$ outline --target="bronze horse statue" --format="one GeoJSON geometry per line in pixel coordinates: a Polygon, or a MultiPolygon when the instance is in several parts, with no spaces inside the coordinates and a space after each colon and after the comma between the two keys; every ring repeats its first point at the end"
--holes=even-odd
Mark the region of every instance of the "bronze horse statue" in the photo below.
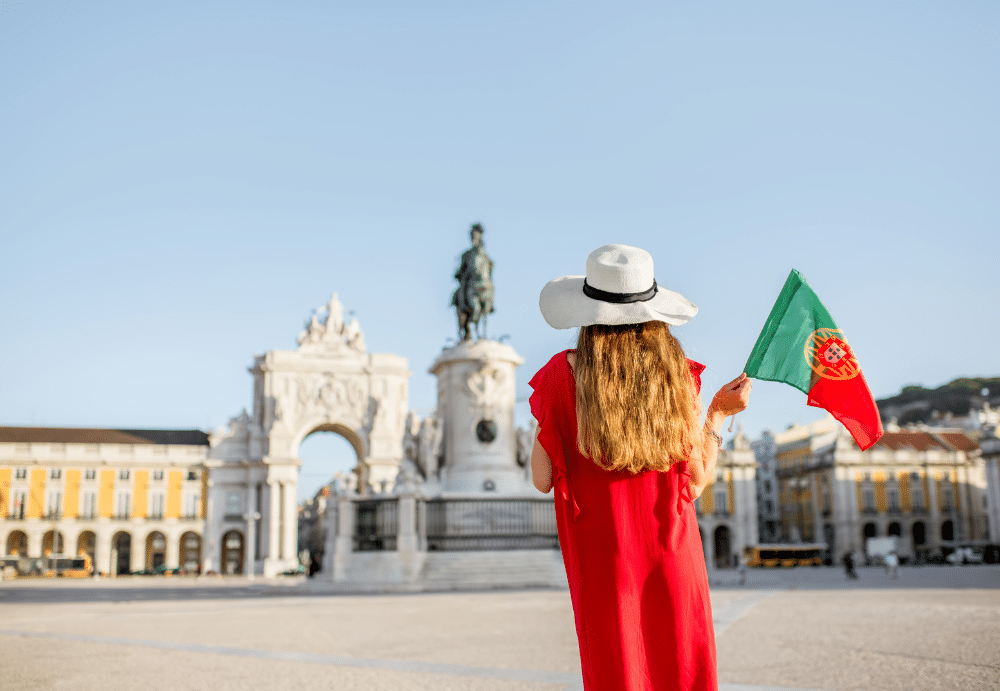
{"type": "Polygon", "coordinates": [[[476,339],[486,336],[486,327],[487,315],[494,311],[493,301],[494,291],[492,280],[493,263],[486,253],[483,241],[484,230],[481,224],[475,222],[470,229],[471,247],[463,253],[455,277],[459,282],[459,286],[455,291],[452,298],[452,304],[457,310],[459,336],[462,341],[471,339],[471,327],[475,327],[476,339]],[[479,327],[480,321],[483,325],[481,336],[479,327]]]}

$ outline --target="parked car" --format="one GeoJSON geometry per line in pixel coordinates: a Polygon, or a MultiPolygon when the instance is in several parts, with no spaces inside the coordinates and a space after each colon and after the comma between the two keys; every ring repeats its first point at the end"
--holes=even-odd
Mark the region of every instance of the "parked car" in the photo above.
{"type": "Polygon", "coordinates": [[[983,563],[983,556],[971,548],[958,548],[946,557],[946,561],[954,565],[965,564],[979,564],[983,563]]]}

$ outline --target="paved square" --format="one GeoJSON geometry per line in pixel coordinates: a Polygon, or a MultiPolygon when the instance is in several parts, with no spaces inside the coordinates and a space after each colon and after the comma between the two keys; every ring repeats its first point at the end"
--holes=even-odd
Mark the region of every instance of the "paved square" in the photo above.
{"type": "MultiPolygon", "coordinates": [[[[334,594],[316,582],[132,578],[100,581],[21,581],[0,583],[0,688],[31,690],[206,689],[401,689],[540,690],[579,689],[579,663],[568,591],[548,590],[361,596],[334,594]]],[[[1000,689],[1000,566],[904,568],[894,581],[879,569],[859,569],[860,580],[849,581],[836,569],[751,570],[743,587],[731,571],[713,574],[712,600],[718,640],[720,680],[722,691],[764,691],[768,689],[851,690],[1000,689]]]]}

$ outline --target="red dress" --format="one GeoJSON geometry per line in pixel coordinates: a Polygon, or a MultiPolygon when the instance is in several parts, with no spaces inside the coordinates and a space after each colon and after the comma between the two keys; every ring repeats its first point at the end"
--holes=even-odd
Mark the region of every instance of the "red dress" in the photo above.
{"type": "MultiPolygon", "coordinates": [[[[686,462],[678,462],[665,472],[628,473],[607,471],[580,453],[576,443],[575,381],[565,351],[554,356],[531,380],[530,408],[540,427],[539,441],[551,460],[559,538],[570,589],[582,663],[584,687],[587,691],[642,690],[717,691],[716,652],[706,568],[694,506],[688,484],[690,476],[686,462]]],[[[698,388],[704,366],[689,360],[692,374],[698,388]]]]}

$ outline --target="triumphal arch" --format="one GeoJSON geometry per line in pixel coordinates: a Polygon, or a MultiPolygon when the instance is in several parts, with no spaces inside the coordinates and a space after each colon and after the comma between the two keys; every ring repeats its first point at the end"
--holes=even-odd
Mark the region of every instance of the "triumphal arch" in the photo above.
{"type": "MultiPolygon", "coordinates": [[[[250,371],[254,378],[252,415],[245,412],[231,421],[228,431],[212,440],[210,501],[206,529],[210,542],[223,546],[222,553],[246,550],[238,570],[274,575],[297,566],[298,511],[297,502],[298,450],[304,438],[317,431],[334,431],[347,439],[357,453],[358,464],[346,483],[361,494],[386,491],[396,478],[403,455],[402,441],[407,412],[409,375],[406,359],[397,355],[367,353],[361,328],[356,319],[345,320],[342,306],[335,293],[327,304],[313,312],[304,330],[299,334],[297,350],[275,350],[256,356],[250,371]]],[[[227,571],[227,564],[219,564],[219,571],[227,571]]]]}

